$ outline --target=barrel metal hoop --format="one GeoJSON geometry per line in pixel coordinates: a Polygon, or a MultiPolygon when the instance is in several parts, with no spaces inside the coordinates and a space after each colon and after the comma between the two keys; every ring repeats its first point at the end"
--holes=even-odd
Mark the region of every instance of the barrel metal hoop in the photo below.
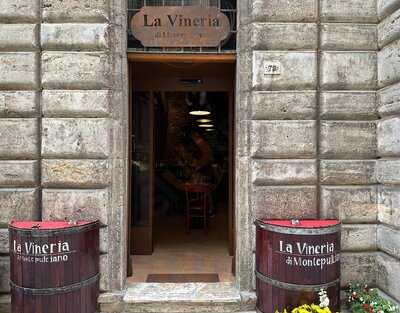
{"type": "Polygon", "coordinates": [[[51,295],[73,292],[90,285],[98,281],[100,276],[100,272],[94,276],[84,281],[69,285],[61,287],[49,288],[43,288],[39,289],[31,288],[27,288],[16,285],[15,283],[10,280],[10,284],[11,288],[18,290],[20,290],[26,295],[38,296],[40,295],[44,296],[51,295]]]}
{"type": "Polygon", "coordinates": [[[336,233],[340,231],[341,229],[341,224],[335,225],[331,227],[313,228],[306,228],[286,227],[268,224],[263,223],[262,221],[256,220],[255,225],[261,229],[277,233],[293,235],[324,235],[336,233]]]}
{"type": "Polygon", "coordinates": [[[25,233],[31,237],[47,237],[61,235],[65,235],[74,234],[76,233],[88,231],[101,227],[101,225],[99,221],[98,221],[83,225],[57,229],[24,229],[16,228],[12,226],[9,226],[9,228],[16,231],[22,233],[20,232],[25,233]]]}
{"type": "Polygon", "coordinates": [[[298,291],[300,291],[298,290],[311,292],[315,291],[319,291],[321,289],[325,289],[336,285],[340,282],[340,278],[333,281],[324,284],[314,285],[302,285],[283,282],[270,278],[264,275],[257,271],[255,271],[256,275],[256,277],[260,279],[262,281],[275,287],[281,288],[287,290],[298,291]]]}

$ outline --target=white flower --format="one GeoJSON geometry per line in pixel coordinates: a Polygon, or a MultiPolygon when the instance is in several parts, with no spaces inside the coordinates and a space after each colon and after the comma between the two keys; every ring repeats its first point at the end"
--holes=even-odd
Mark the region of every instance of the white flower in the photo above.
{"type": "Polygon", "coordinates": [[[319,306],[322,308],[329,307],[330,301],[328,297],[326,297],[322,300],[324,301],[321,301],[319,306]]]}
{"type": "Polygon", "coordinates": [[[322,289],[318,292],[319,296],[319,302],[320,302],[319,306],[322,308],[329,307],[330,301],[327,295],[327,294],[326,290],[322,289]]]}

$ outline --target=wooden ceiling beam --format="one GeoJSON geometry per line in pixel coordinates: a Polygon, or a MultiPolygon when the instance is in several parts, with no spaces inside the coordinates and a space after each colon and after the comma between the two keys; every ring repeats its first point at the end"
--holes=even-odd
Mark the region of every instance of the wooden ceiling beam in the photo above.
{"type": "Polygon", "coordinates": [[[174,53],[128,53],[128,60],[131,62],[155,62],[178,63],[236,63],[236,53],[215,54],[201,53],[194,54],[190,53],[180,53],[182,54],[174,53]]]}

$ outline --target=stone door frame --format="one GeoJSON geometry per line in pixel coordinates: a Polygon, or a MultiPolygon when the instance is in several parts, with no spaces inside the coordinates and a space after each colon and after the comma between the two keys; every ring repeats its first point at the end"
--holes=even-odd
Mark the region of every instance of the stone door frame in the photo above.
{"type": "MultiPolygon", "coordinates": [[[[111,238],[115,238],[118,240],[111,240],[110,252],[111,256],[111,288],[120,290],[125,287],[127,275],[128,231],[128,220],[129,212],[127,192],[128,184],[128,155],[129,115],[129,89],[127,40],[126,36],[127,26],[127,0],[116,0],[112,5],[114,15],[120,23],[122,37],[119,43],[121,54],[121,70],[117,69],[120,75],[121,88],[120,92],[121,96],[120,101],[115,102],[113,112],[120,111],[113,125],[113,143],[117,153],[117,159],[124,161],[113,164],[112,187],[112,227],[110,227],[111,238]]],[[[250,215],[248,200],[248,159],[243,153],[247,148],[247,132],[242,128],[243,110],[241,103],[245,103],[246,95],[241,93],[243,78],[240,74],[240,69],[247,64],[239,50],[242,44],[239,34],[237,40],[236,84],[234,109],[235,119],[235,128],[234,139],[235,143],[234,160],[236,181],[234,182],[235,190],[234,208],[236,245],[235,253],[236,273],[235,284],[240,291],[252,291],[252,261],[253,257],[252,244],[252,219],[250,215]]],[[[238,31],[243,20],[242,15],[246,17],[249,8],[249,1],[238,1],[237,13],[238,31]]]]}

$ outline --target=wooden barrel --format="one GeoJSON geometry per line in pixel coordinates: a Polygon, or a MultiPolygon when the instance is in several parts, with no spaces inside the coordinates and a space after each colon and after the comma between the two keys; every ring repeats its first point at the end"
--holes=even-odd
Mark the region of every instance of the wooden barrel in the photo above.
{"type": "Polygon", "coordinates": [[[12,221],[9,226],[10,254],[10,281],[11,289],[12,313],[30,313],[34,312],[49,313],[93,313],[97,311],[97,302],[99,291],[99,222],[86,222],[80,221],[72,224],[65,221],[45,222],[12,221]]]}
{"type": "Polygon", "coordinates": [[[304,220],[300,221],[280,220],[256,220],[256,276],[257,310],[263,313],[273,313],[296,307],[303,304],[319,304],[318,292],[322,289],[326,290],[330,301],[331,312],[338,312],[340,308],[340,301],[339,297],[340,289],[340,222],[336,220],[304,220]]]}

